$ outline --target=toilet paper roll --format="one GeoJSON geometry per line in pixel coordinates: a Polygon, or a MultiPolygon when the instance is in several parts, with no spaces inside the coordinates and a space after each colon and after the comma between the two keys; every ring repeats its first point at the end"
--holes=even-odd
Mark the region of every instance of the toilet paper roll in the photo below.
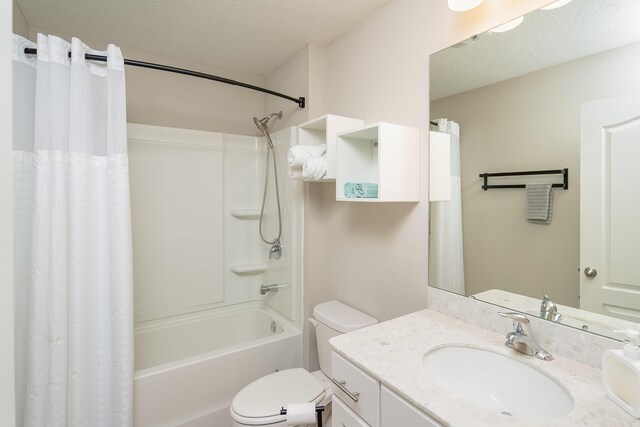
{"type": "Polygon", "coordinates": [[[289,426],[293,426],[303,424],[311,424],[316,422],[316,418],[315,403],[305,403],[303,404],[288,404],[286,408],[287,408],[287,412],[286,423],[289,426]]]}

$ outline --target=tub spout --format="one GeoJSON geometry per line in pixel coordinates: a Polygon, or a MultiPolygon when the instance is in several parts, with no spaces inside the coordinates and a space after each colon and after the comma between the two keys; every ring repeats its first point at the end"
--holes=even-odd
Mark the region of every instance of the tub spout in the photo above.
{"type": "Polygon", "coordinates": [[[270,292],[277,292],[279,288],[285,287],[287,285],[281,285],[274,283],[273,284],[267,285],[262,284],[260,287],[260,295],[264,295],[270,292]]]}

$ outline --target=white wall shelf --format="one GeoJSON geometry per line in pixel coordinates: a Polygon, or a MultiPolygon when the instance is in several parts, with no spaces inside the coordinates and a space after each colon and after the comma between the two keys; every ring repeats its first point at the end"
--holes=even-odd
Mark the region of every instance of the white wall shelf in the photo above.
{"type": "Polygon", "coordinates": [[[328,114],[319,117],[306,122],[298,126],[298,143],[301,145],[308,145],[327,144],[325,156],[327,160],[327,171],[322,181],[333,181],[336,177],[336,134],[341,132],[360,127],[364,124],[363,120],[340,116],[328,114]]]}
{"type": "Polygon", "coordinates": [[[336,191],[336,200],[341,201],[368,202],[419,202],[419,194],[420,133],[419,129],[384,122],[378,122],[337,134],[336,140],[337,156],[336,191]],[[344,192],[344,186],[346,182],[378,183],[378,198],[346,198],[344,192]]]}

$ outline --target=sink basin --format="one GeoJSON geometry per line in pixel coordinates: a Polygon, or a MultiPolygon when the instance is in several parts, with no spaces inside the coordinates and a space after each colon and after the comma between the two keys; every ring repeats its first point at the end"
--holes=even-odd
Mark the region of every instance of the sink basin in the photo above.
{"type": "Polygon", "coordinates": [[[434,349],[423,356],[423,366],[429,376],[436,384],[457,397],[470,402],[488,411],[514,417],[532,420],[545,420],[560,417],[570,412],[574,405],[572,397],[563,386],[541,371],[515,359],[498,353],[480,348],[453,345],[434,349]]]}

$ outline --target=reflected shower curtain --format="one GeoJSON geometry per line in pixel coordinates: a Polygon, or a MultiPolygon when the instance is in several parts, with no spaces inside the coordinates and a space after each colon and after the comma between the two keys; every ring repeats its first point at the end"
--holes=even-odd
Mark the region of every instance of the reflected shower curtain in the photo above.
{"type": "Polygon", "coordinates": [[[430,209],[429,284],[447,290],[461,294],[465,294],[463,250],[462,221],[460,166],[460,133],[458,123],[445,119],[438,119],[437,131],[451,134],[451,201],[430,202],[430,209]]]}
{"type": "Polygon", "coordinates": [[[18,426],[130,426],[132,422],[133,347],[133,312],[132,263],[125,96],[124,61],[119,48],[110,44],[106,52],[95,52],[74,38],[70,44],[59,38],[38,34],[37,44],[14,35],[14,152],[14,213],[16,317],[16,387],[18,426]],[[85,53],[107,55],[107,64],[85,61],[85,53]],[[37,58],[23,54],[26,47],[38,48],[37,58]]]}

